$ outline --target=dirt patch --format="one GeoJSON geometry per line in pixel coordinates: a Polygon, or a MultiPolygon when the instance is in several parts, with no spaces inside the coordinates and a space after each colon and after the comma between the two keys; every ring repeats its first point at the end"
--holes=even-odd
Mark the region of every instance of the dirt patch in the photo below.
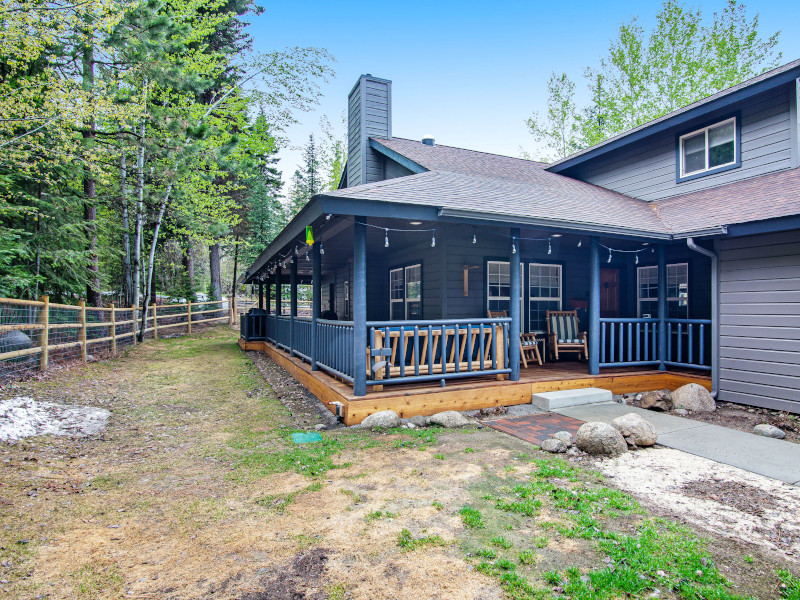
{"type": "Polygon", "coordinates": [[[265,354],[261,352],[250,351],[246,353],[256,366],[259,371],[270,384],[277,397],[289,411],[297,426],[306,429],[311,429],[318,424],[324,424],[329,429],[341,427],[336,418],[321,402],[286,371],[265,354]]]}
{"type": "Polygon", "coordinates": [[[248,593],[242,596],[240,600],[327,600],[328,594],[319,589],[330,550],[318,548],[298,555],[276,577],[267,580],[260,591],[248,593]]]}
{"type": "Polygon", "coordinates": [[[111,413],[107,409],[84,406],[66,405],[40,401],[23,395],[0,401],[0,440],[19,440],[29,437],[51,435],[84,437],[99,434],[104,430],[111,413]]]}
{"type": "Polygon", "coordinates": [[[773,509],[778,505],[774,496],[755,486],[740,481],[727,481],[716,479],[704,479],[686,482],[678,489],[687,496],[709,500],[731,507],[739,511],[759,517],[763,516],[766,509],[773,509]]]}
{"type": "Polygon", "coordinates": [[[596,468],[610,478],[613,484],[635,496],[651,511],[692,525],[714,535],[753,545],[780,559],[800,563],[800,522],[788,515],[800,515],[800,488],[740,469],[672,449],[655,447],[625,454],[617,458],[592,461],[596,468]]]}

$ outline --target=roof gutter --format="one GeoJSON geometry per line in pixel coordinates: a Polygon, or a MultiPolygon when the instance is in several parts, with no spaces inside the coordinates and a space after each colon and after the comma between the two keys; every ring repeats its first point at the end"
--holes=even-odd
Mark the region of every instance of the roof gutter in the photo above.
{"type": "Polygon", "coordinates": [[[716,399],[718,394],[719,386],[719,313],[718,268],[718,257],[716,253],[701,247],[697,245],[692,237],[688,237],[686,240],[688,248],[710,258],[711,262],[711,296],[712,308],[711,323],[712,355],[711,359],[712,387],[711,396],[716,399]]]}

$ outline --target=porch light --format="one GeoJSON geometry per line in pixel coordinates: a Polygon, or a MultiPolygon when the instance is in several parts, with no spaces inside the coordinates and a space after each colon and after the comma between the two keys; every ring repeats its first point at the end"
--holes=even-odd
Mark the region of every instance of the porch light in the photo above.
{"type": "Polygon", "coordinates": [[[562,237],[562,234],[556,233],[555,233],[550,236],[550,237],[557,238],[562,237]]]}
{"type": "Polygon", "coordinates": [[[417,226],[422,225],[422,222],[420,221],[412,221],[411,220],[410,225],[417,226]]]}

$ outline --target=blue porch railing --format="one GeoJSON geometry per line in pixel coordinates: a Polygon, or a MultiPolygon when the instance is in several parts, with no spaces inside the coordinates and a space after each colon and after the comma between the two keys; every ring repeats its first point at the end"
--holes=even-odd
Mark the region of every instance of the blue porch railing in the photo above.
{"type": "Polygon", "coordinates": [[[642,365],[665,365],[710,370],[710,356],[706,349],[710,347],[710,330],[711,320],[703,319],[665,319],[666,343],[666,355],[662,358],[659,354],[659,320],[652,318],[600,318],[600,367],[618,367],[642,365]]]}
{"type": "Polygon", "coordinates": [[[354,374],[353,345],[354,330],[352,321],[337,321],[317,319],[316,323],[317,333],[317,352],[316,363],[319,368],[352,383],[354,374]]]}
{"type": "Polygon", "coordinates": [[[312,334],[312,319],[305,317],[295,317],[294,324],[293,353],[306,361],[311,362],[312,334]]]}
{"type": "Polygon", "coordinates": [[[508,345],[510,318],[440,320],[432,321],[367,321],[369,344],[367,385],[377,386],[386,384],[437,381],[470,377],[478,375],[502,375],[510,373],[508,345]]]}

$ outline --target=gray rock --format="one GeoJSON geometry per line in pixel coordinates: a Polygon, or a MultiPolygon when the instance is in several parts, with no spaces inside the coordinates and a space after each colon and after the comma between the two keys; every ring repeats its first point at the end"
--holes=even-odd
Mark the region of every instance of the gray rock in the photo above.
{"type": "Polygon", "coordinates": [[[397,427],[400,423],[399,415],[395,412],[390,410],[385,410],[374,413],[365,418],[362,422],[362,427],[368,429],[397,427]]]}
{"type": "Polygon", "coordinates": [[[683,408],[695,412],[713,412],[716,408],[716,403],[707,389],[700,385],[695,383],[690,383],[679,388],[672,392],[672,402],[674,407],[679,408],[683,408]]]}
{"type": "Polygon", "coordinates": [[[581,452],[577,447],[573,446],[567,450],[566,454],[570,456],[578,456],[582,453],[581,452]]]}
{"type": "Polygon", "coordinates": [[[555,438],[551,438],[543,441],[541,445],[541,449],[547,452],[552,453],[565,453],[568,449],[568,445],[564,441],[555,438]]]}
{"type": "Polygon", "coordinates": [[[640,446],[651,446],[655,444],[658,436],[655,427],[649,422],[636,413],[629,413],[614,419],[611,424],[623,437],[629,445],[640,446]]]}
{"type": "Polygon", "coordinates": [[[754,427],[754,433],[762,436],[769,437],[777,439],[783,439],[785,436],[785,432],[779,428],[768,424],[759,424],[754,427]]]}
{"type": "Polygon", "coordinates": [[[323,423],[322,423],[315,425],[314,428],[317,431],[323,431],[328,429],[327,425],[323,423]]]}
{"type": "Polygon", "coordinates": [[[0,334],[0,354],[19,350],[28,349],[34,346],[33,345],[32,340],[22,331],[15,330],[0,334]]]}
{"type": "Polygon", "coordinates": [[[673,403],[669,390],[658,390],[643,393],[641,399],[641,406],[645,409],[665,411],[669,411],[672,407],[673,403]]]}
{"type": "Polygon", "coordinates": [[[409,429],[416,429],[416,426],[412,423],[410,422],[406,424],[406,427],[409,429]]]}
{"type": "Polygon", "coordinates": [[[417,415],[408,419],[408,423],[412,424],[417,427],[426,427],[429,423],[429,418],[421,415],[417,415]]]}
{"type": "Polygon", "coordinates": [[[689,413],[689,411],[683,408],[678,408],[673,411],[674,414],[680,416],[687,416],[689,413]]]}
{"type": "Polygon", "coordinates": [[[573,443],[573,437],[571,433],[567,431],[560,431],[555,434],[552,437],[557,440],[560,440],[565,443],[569,448],[573,443]]]}
{"type": "Polygon", "coordinates": [[[596,455],[608,455],[613,456],[621,454],[627,451],[627,443],[620,433],[613,427],[607,423],[597,422],[589,422],[581,426],[577,433],[577,437],[576,446],[581,450],[589,454],[596,455]]]}
{"type": "Polygon", "coordinates": [[[458,412],[454,411],[445,411],[440,413],[435,414],[430,417],[430,424],[437,425],[447,428],[454,428],[466,426],[471,422],[458,412]]]}

